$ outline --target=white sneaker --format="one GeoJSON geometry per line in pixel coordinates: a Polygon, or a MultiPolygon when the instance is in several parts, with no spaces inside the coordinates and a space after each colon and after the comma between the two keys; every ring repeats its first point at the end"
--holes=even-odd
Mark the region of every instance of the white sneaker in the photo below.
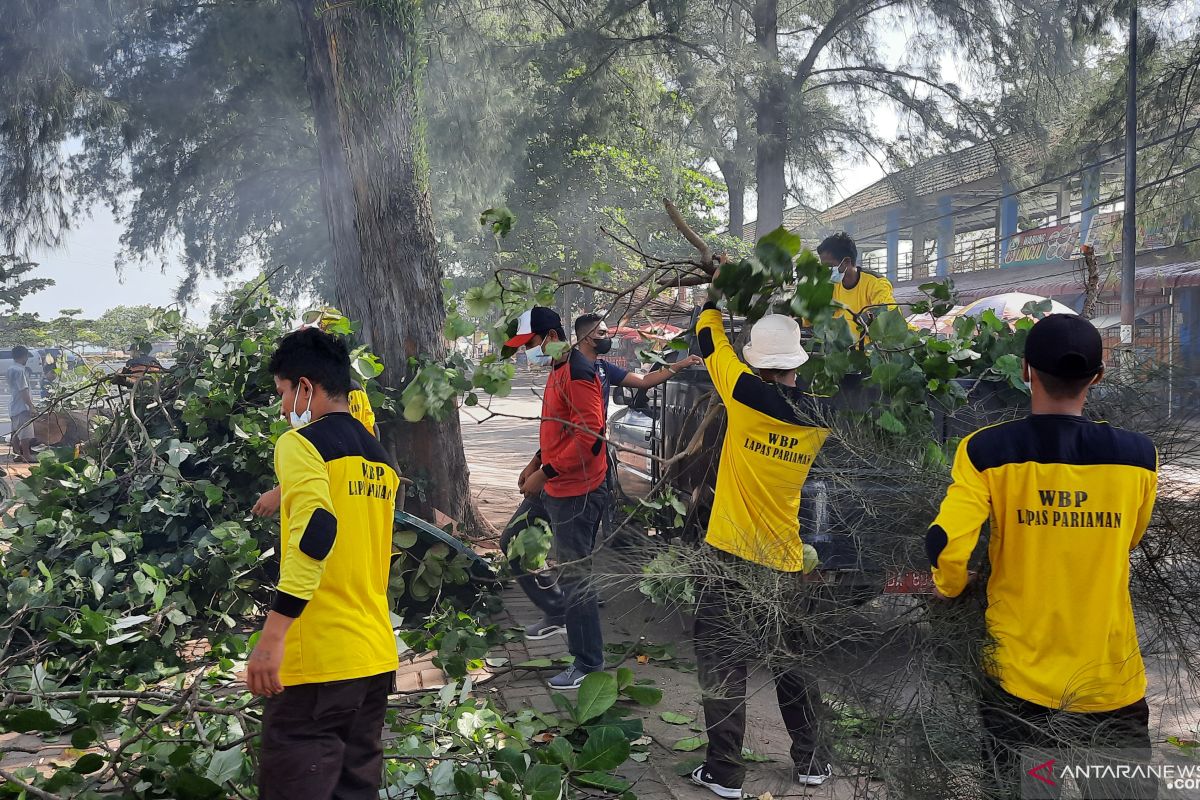
{"type": "MultiPolygon", "coordinates": [[[[797,768],[795,776],[796,783],[807,786],[820,786],[832,776],[832,765],[826,764],[823,771],[817,773],[807,772],[809,773],[802,772],[797,768]]],[[[812,770],[812,765],[807,769],[812,770]]]]}
{"type": "Polygon", "coordinates": [[[740,800],[743,796],[741,788],[727,787],[717,782],[706,769],[706,765],[702,764],[691,773],[691,780],[697,785],[705,787],[718,796],[730,800],[740,800]]]}

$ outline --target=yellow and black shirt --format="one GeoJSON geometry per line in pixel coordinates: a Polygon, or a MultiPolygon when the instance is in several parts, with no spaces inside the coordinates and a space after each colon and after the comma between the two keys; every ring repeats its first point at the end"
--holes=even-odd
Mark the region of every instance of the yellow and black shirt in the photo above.
{"type": "Polygon", "coordinates": [[[960,594],[968,581],[967,566],[984,522],[990,520],[987,624],[995,649],[986,667],[1008,693],[1043,706],[1077,712],[1103,712],[1129,705],[1145,696],[1146,681],[1129,595],[1129,551],[1138,544],[1149,522],[1157,487],[1157,452],[1148,437],[1076,416],[1034,415],[1024,419],[978,430],[963,440],[956,454],[950,487],[926,540],[936,586],[948,597],[960,594]]]}
{"type": "Polygon", "coordinates": [[[353,383],[352,388],[348,395],[348,402],[351,415],[361,423],[373,436],[375,433],[376,419],[367,393],[359,384],[353,383]]]}
{"type": "Polygon", "coordinates": [[[714,502],[706,538],[708,544],[732,555],[782,571],[802,571],[805,564],[799,529],[799,511],[802,488],[815,458],[829,433],[828,429],[804,424],[798,413],[811,399],[800,390],[762,381],[738,358],[727,337],[721,313],[709,304],[701,314],[696,325],[700,349],[714,385],[726,406],[728,421],[720,459],[714,502]]]}
{"type": "Polygon", "coordinates": [[[387,594],[395,503],[399,480],[380,443],[348,413],[331,413],[280,437],[275,450],[275,467],[281,489],[281,573],[272,610],[296,619],[287,633],[281,679],[284,686],[373,676],[397,669],[398,659],[387,594]]]}
{"type": "MultiPolygon", "coordinates": [[[[859,279],[853,288],[846,288],[841,281],[835,282],[833,300],[842,303],[855,313],[860,313],[865,309],[871,309],[872,314],[877,314],[896,305],[892,286],[887,278],[859,268],[859,279]]],[[[834,312],[834,316],[845,319],[853,336],[857,339],[860,334],[860,329],[851,312],[840,308],[834,312]]]]}

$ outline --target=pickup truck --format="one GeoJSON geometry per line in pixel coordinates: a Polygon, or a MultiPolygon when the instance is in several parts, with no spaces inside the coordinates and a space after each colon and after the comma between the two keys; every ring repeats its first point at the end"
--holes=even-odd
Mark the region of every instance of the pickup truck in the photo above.
{"type": "MultiPolygon", "coordinates": [[[[861,603],[882,593],[915,594],[932,589],[924,549],[924,532],[935,513],[941,487],[919,487],[923,472],[887,457],[886,453],[865,455],[852,443],[839,441],[836,434],[829,439],[814,464],[801,495],[800,529],[803,540],[817,549],[821,578],[847,600],[861,603]]],[[[661,482],[670,487],[688,507],[680,537],[691,542],[701,541],[710,511],[724,430],[723,417],[705,431],[703,443],[693,454],[665,468],[661,464],[688,447],[709,406],[714,388],[704,367],[692,367],[647,393],[614,387],[612,401],[618,408],[609,418],[609,437],[622,447],[617,455],[618,490],[627,503],[645,497],[661,482]]],[[[960,409],[935,411],[934,438],[941,444],[982,426],[1024,414],[1029,400],[1025,394],[996,381],[964,381],[970,401],[960,409]]],[[[827,411],[866,410],[879,395],[861,376],[850,375],[839,393],[822,405],[827,411]]],[[[691,352],[698,352],[694,340],[689,342],[691,352]]],[[[736,341],[736,324],[729,334],[736,341]]]]}

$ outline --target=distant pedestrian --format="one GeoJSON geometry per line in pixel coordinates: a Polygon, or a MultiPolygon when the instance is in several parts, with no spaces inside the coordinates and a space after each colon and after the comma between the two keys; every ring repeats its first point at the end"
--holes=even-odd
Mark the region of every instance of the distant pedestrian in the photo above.
{"type": "MultiPolygon", "coordinates": [[[[1074,315],[1054,314],[1035,323],[1027,338],[1023,370],[1033,396],[1030,417],[981,429],[962,440],[954,460],[951,485],[926,539],[937,594],[947,599],[961,595],[972,577],[967,568],[985,523],[990,520],[986,620],[990,637],[985,664],[987,679],[981,704],[985,753],[1000,783],[1013,789],[1023,772],[1047,757],[1018,769],[1023,750],[1043,752],[1059,747],[1113,747],[1143,762],[1150,754],[1146,679],[1130,597],[1130,552],[1139,543],[1149,523],[1157,489],[1157,452],[1150,438],[1083,417],[1088,390],[1104,375],[1102,337],[1090,322],[1074,315]]],[[[1134,798],[1156,797],[1152,788],[1129,783],[1099,785],[1085,781],[1084,796],[1134,798]]]]}
{"type": "Polygon", "coordinates": [[[383,771],[382,731],[398,659],[387,594],[398,475],[378,441],[349,413],[350,363],[344,343],[316,328],[307,328],[285,336],[268,364],[282,402],[282,413],[294,428],[280,436],[275,448],[275,468],[281,488],[280,577],[270,612],[247,665],[246,682],[252,694],[266,697],[261,744],[259,797],[263,800],[331,800],[335,798],[376,798],[383,771]]]}
{"type": "Polygon", "coordinates": [[[27,366],[31,353],[29,349],[18,344],[12,350],[13,363],[7,373],[7,382],[10,399],[10,421],[12,429],[10,444],[16,461],[33,462],[32,442],[34,435],[32,423],[34,406],[31,393],[27,366]]]}
{"type": "MultiPolygon", "coordinates": [[[[606,478],[607,468],[602,387],[595,363],[574,348],[559,356],[552,366],[543,398],[539,433],[540,449],[522,473],[519,486],[527,498],[539,499],[550,521],[554,542],[554,556],[561,566],[557,576],[557,587],[562,593],[562,616],[554,616],[548,608],[543,630],[565,626],[573,665],[549,680],[549,687],[563,691],[578,688],[587,674],[604,669],[603,635],[590,560],[596,543],[596,535],[609,500],[606,478]]],[[[522,315],[505,347],[531,350],[531,360],[545,356],[543,347],[549,343],[567,341],[559,315],[550,308],[536,307],[522,315]]],[[[528,593],[532,584],[522,584],[528,593]]]]}

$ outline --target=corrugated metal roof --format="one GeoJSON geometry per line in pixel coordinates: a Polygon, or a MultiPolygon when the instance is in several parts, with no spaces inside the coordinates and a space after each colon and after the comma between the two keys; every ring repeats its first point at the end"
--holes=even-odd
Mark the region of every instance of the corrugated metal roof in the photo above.
{"type": "Polygon", "coordinates": [[[1013,134],[923,162],[891,174],[843,201],[822,212],[819,217],[821,223],[828,226],[855,214],[896,204],[918,197],[937,194],[956,187],[993,177],[999,174],[1002,163],[1025,165],[1035,160],[1041,147],[1033,137],[1025,134],[1013,134]]]}
{"type": "MultiPolygon", "coordinates": [[[[913,198],[936,194],[998,175],[1003,162],[1022,167],[1035,162],[1039,153],[1045,149],[1034,137],[1026,134],[1013,134],[928,160],[891,174],[833,206],[820,212],[805,206],[797,206],[784,210],[784,224],[789,230],[802,232],[807,228],[813,230],[836,227],[839,222],[853,215],[890,206],[913,198]]],[[[749,241],[756,240],[756,223],[751,221],[745,224],[743,238],[749,241]]]]}
{"type": "MultiPolygon", "coordinates": [[[[999,268],[952,276],[960,303],[1007,291],[1021,291],[1045,297],[1057,298],[1082,294],[1084,290],[1084,271],[1081,263],[1011,268],[999,268]]],[[[1136,269],[1136,289],[1167,289],[1200,286],[1200,260],[1144,265],[1136,269]]],[[[895,285],[895,296],[899,302],[912,302],[924,298],[918,287],[922,283],[940,280],[932,277],[895,285]]],[[[1101,272],[1101,292],[1111,292],[1120,287],[1120,276],[1118,267],[1114,265],[1101,272]]]]}
{"type": "MultiPolygon", "coordinates": [[[[817,211],[807,206],[797,205],[784,211],[783,218],[783,225],[790,231],[803,234],[807,231],[816,231],[819,226],[817,211]]],[[[742,240],[752,242],[757,241],[756,221],[751,221],[744,224],[742,240]]]]}

